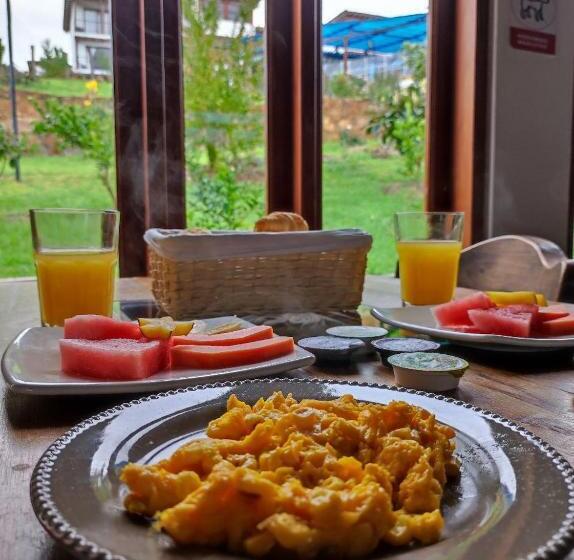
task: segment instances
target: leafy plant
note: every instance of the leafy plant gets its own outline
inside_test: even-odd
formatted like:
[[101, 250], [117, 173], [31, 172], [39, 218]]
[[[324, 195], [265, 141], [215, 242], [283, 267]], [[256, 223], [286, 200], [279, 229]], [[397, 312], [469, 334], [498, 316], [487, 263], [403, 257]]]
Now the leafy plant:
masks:
[[68, 56], [63, 49], [52, 45], [49, 39], [45, 39], [42, 43], [41, 46], [43, 54], [37, 65], [44, 70], [45, 77], [50, 78], [63, 78], [68, 76], [70, 67], [68, 61]]
[[24, 148], [23, 141], [16, 138], [10, 131], [6, 130], [2, 124], [0, 124], [0, 176], [2, 176], [7, 165], [11, 168], [15, 168], [17, 161], [22, 155]]
[[263, 72], [260, 45], [249, 33], [248, 18], [260, 0], [245, 0], [241, 2], [240, 17], [234, 24], [230, 36], [223, 37], [218, 35], [219, 23], [218, 2], [214, 0], [199, 2], [195, 0], [183, 0], [182, 5], [184, 17], [187, 24], [184, 29], [184, 54], [185, 104], [191, 156], [195, 164], [207, 158], [209, 173], [216, 173], [221, 166], [236, 169], [241, 165], [241, 160], [248, 158], [262, 141], [262, 113], [258, 108], [263, 102], [262, 84]]
[[211, 230], [233, 230], [243, 228], [248, 217], [262, 203], [259, 190], [245, 183], [238, 182], [234, 174], [227, 169], [222, 168], [215, 174], [209, 175], [196, 168], [196, 173], [192, 180], [192, 187], [188, 201], [188, 224], [193, 227], [203, 228]]
[[403, 53], [405, 64], [409, 72], [409, 79], [397, 88], [384, 93], [380, 101], [381, 109], [370, 121], [367, 131], [372, 134], [380, 136], [383, 143], [392, 146], [402, 155], [406, 173], [416, 178], [420, 177], [424, 160], [425, 134], [426, 48], [422, 45], [407, 44], [403, 48]]
[[338, 74], [328, 80], [327, 87], [327, 93], [336, 98], [363, 98], [365, 95], [365, 88], [366, 82], [362, 79], [352, 75]]
[[36, 110], [40, 116], [41, 120], [35, 123], [34, 129], [37, 134], [52, 134], [58, 138], [63, 148], [76, 148], [82, 151], [84, 157], [92, 160], [97, 164], [99, 179], [112, 199], [115, 200], [115, 195], [112, 183], [112, 172], [114, 160], [113, 120], [110, 114], [103, 108], [93, 104], [89, 95], [84, 101], [84, 105], [64, 104], [56, 98], [49, 98], [39, 102], [33, 101]]

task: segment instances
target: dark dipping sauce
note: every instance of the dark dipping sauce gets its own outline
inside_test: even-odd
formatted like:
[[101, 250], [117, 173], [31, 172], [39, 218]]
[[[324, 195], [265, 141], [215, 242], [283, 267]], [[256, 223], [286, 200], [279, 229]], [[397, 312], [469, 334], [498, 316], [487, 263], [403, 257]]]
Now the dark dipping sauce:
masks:
[[388, 358], [393, 355], [402, 353], [423, 352], [434, 352], [440, 349], [440, 344], [429, 340], [405, 337], [406, 338], [389, 338], [376, 340], [371, 343], [379, 354], [384, 365], [391, 367], [388, 363]]
[[353, 338], [345, 338], [334, 336], [318, 336], [300, 339], [297, 343], [299, 346], [314, 354], [318, 360], [348, 360], [354, 352], [365, 347], [365, 343], [359, 339]]

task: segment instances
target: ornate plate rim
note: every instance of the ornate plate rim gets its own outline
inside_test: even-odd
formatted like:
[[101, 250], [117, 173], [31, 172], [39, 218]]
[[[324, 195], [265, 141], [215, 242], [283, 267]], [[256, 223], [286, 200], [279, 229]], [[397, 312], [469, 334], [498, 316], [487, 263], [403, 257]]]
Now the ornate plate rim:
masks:
[[497, 423], [505, 426], [524, 437], [550, 458], [563, 477], [568, 493], [568, 511], [558, 531], [543, 545], [527, 556], [527, 560], [551, 560], [565, 556], [574, 545], [574, 469], [566, 459], [550, 445], [534, 434], [513, 421], [493, 412], [453, 398], [438, 394], [382, 384], [332, 379], [303, 379], [282, 377], [278, 378], [250, 379], [212, 383], [151, 394], [110, 408], [83, 421], [69, 430], [48, 447], [36, 464], [30, 482], [30, 498], [35, 515], [45, 530], [75, 556], [95, 560], [128, 560], [124, 556], [114, 554], [104, 547], [86, 539], [66, 521], [51, 498], [50, 483], [51, 472], [60, 453], [68, 445], [82, 432], [125, 409], [142, 403], [172, 395], [185, 393], [203, 389], [263, 383], [286, 382], [300, 384], [325, 384], [354, 386], [388, 390], [432, 398], [469, 409]]

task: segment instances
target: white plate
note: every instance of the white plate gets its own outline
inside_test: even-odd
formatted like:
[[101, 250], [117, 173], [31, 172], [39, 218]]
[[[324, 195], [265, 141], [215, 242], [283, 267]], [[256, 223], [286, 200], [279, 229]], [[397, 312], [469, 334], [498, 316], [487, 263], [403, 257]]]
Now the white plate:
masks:
[[[74, 394], [78, 395], [122, 393], [154, 392], [200, 384], [267, 376], [310, 365], [316, 360], [312, 354], [297, 346], [294, 352], [289, 355], [259, 363], [232, 368], [215, 370], [200, 369], [176, 369], [159, 373], [143, 380], [133, 381], [102, 381], [93, 379], [71, 377], [61, 372], [58, 340], [63, 337], [63, 329], [59, 327], [33, 327], [22, 332], [10, 345], [5, 352], [1, 364], [2, 373], [6, 382], [14, 391], [32, 394], [55, 395]], [[205, 320], [210, 327], [233, 320], [238, 318], [227, 317]], [[250, 323], [243, 321], [244, 326], [254, 326]]]
[[554, 350], [568, 348], [574, 348], [574, 336], [567, 336], [548, 338], [531, 338], [517, 337], [489, 334], [479, 334], [463, 333], [445, 329], [438, 326], [431, 311], [434, 306], [408, 306], [399, 308], [372, 309], [372, 313], [374, 317], [387, 324], [417, 333], [428, 335], [432, 337], [453, 341], [461, 345], [494, 350], [523, 351], [537, 351]]

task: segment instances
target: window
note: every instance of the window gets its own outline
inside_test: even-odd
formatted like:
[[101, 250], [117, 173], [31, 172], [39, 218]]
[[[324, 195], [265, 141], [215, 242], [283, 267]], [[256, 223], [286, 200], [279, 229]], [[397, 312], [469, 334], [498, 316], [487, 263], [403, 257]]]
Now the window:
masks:
[[81, 6], [76, 6], [75, 11], [75, 27], [76, 31], [84, 31], [85, 29], [85, 25], [84, 8]]
[[103, 29], [101, 18], [101, 12], [94, 10], [86, 9], [84, 10], [85, 18], [85, 32], [97, 34], [102, 33]]

